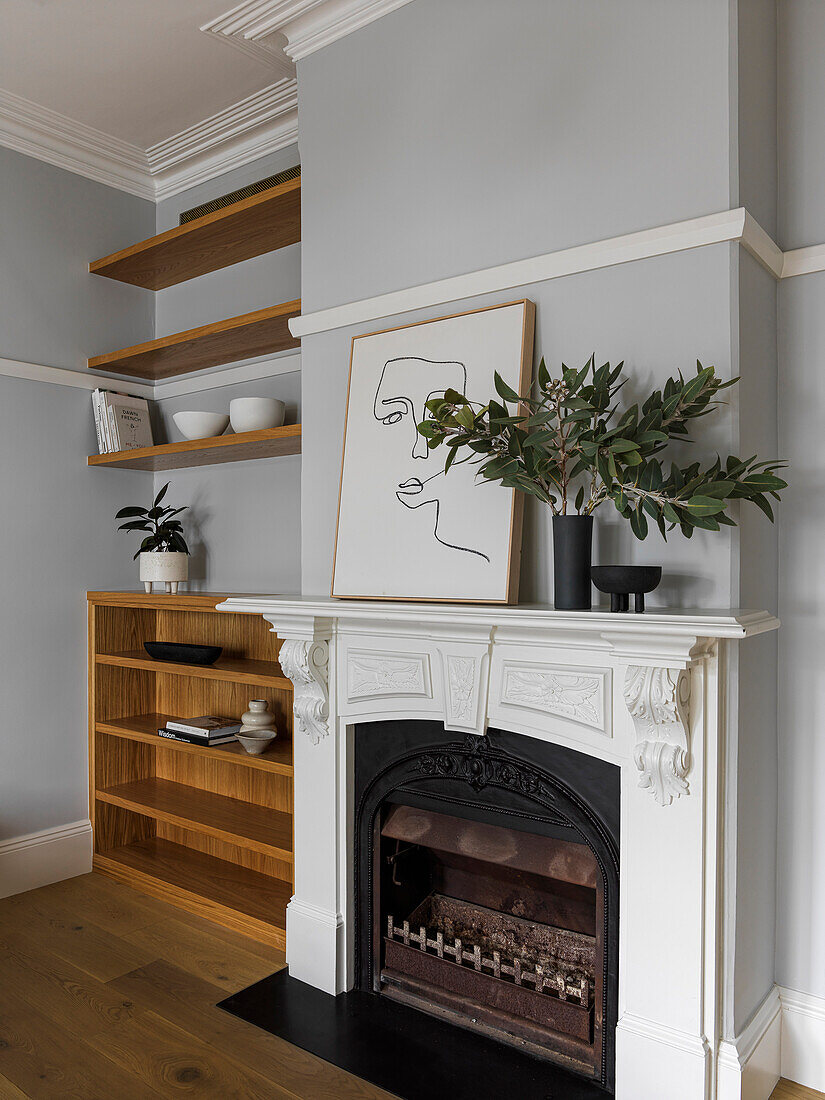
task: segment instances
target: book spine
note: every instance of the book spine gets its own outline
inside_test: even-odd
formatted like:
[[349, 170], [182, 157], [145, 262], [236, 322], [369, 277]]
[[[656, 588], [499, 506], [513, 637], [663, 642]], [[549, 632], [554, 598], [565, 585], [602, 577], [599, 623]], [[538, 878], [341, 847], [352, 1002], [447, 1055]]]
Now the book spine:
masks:
[[107, 409], [108, 419], [113, 450], [117, 452], [121, 450], [115, 412], [111, 405], [107, 401]]
[[177, 731], [172, 731], [165, 728], [159, 728], [157, 732], [159, 736], [166, 739], [179, 741], [191, 744], [206, 746], [224, 744], [236, 741], [236, 735], [225, 736], [215, 739], [210, 740]]
[[101, 428], [107, 453], [111, 453], [113, 450], [110, 437], [106, 398], [106, 390], [99, 390], [99, 412], [101, 424]]
[[95, 389], [92, 393], [92, 401], [98, 447], [100, 455], [106, 453], [106, 448], [101, 425], [100, 416], [99, 397], [100, 393], [100, 389]]

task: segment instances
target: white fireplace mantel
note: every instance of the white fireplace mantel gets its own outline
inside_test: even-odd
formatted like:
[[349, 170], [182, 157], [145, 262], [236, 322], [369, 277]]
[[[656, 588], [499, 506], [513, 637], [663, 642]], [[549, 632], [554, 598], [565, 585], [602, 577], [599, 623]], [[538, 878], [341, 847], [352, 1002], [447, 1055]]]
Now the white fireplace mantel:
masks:
[[772, 1042], [779, 1016], [762, 1005], [763, 1035], [747, 1034], [747, 1051], [731, 1032], [734, 944], [736, 797], [731, 797], [728, 762], [735, 760], [738, 732], [727, 719], [737, 663], [729, 659], [730, 646], [780, 625], [768, 612], [695, 610], [644, 613], [565, 612], [538, 605], [498, 606], [332, 600], [328, 598], [245, 596], [226, 599], [219, 610], [263, 615], [282, 642], [278, 659], [294, 686], [294, 828], [295, 892], [287, 911], [287, 959], [291, 975], [335, 995], [353, 985], [352, 796], [353, 733], [357, 723], [395, 719], [435, 719], [456, 734], [482, 736], [488, 725], [565, 746], [615, 764], [621, 773], [619, 973], [616, 1086], [618, 1100], [759, 1100], [761, 1090], [753, 1085], [761, 1040]]

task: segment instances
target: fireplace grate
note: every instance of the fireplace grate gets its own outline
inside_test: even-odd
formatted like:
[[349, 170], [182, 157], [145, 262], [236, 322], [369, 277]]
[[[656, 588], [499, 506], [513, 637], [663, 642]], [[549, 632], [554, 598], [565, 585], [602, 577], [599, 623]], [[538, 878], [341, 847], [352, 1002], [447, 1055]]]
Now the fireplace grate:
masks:
[[[592, 968], [589, 964], [594, 942], [591, 937], [561, 929], [536, 924], [440, 895], [432, 895], [398, 926], [392, 913], [387, 916], [387, 938], [407, 946], [416, 945], [421, 952], [461, 966], [471, 966], [478, 973], [488, 972], [493, 978], [521, 987], [529, 985], [536, 991], [586, 1008], [591, 1005], [593, 982]], [[518, 944], [520, 939], [524, 949], [523, 953], [504, 954], [492, 945], [503, 942]], [[472, 938], [454, 934], [457, 928], [468, 929]]]

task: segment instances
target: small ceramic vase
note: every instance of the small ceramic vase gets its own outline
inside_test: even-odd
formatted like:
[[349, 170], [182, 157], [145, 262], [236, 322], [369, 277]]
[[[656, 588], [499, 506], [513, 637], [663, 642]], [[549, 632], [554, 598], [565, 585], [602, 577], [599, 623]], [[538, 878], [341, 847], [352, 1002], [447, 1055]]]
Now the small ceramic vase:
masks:
[[241, 717], [242, 724], [241, 733], [257, 733], [270, 732], [274, 738], [276, 731], [274, 715], [268, 709], [268, 704], [266, 700], [250, 700], [248, 709]]

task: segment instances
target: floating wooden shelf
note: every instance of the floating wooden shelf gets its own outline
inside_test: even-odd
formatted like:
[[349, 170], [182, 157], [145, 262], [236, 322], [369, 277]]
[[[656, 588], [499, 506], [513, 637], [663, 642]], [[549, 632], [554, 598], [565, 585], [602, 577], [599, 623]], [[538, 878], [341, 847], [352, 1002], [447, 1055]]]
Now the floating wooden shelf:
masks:
[[88, 456], [88, 466], [103, 466], [130, 469], [158, 471], [297, 454], [301, 453], [301, 424], [296, 424], [271, 429], [186, 441], [106, 454]]
[[103, 652], [96, 654], [95, 663], [146, 670], [166, 675], [173, 675], [243, 684], [290, 688], [290, 681], [282, 675], [277, 662], [227, 658], [220, 657], [213, 665], [192, 665], [152, 659], [142, 650], [109, 653]]
[[290, 318], [300, 314], [301, 302], [297, 300], [227, 319], [127, 348], [88, 359], [88, 369], [153, 380], [168, 378], [235, 361], [297, 348], [301, 342], [290, 335], [287, 323]]
[[[90, 811], [94, 835], [94, 868], [128, 884], [281, 949], [285, 946], [285, 908], [292, 893], [293, 847], [292, 683], [283, 676], [278, 660], [280, 642], [260, 616], [216, 611], [227, 595], [218, 593], [161, 594], [89, 592], [89, 699]], [[279, 735], [264, 755], [249, 756], [238, 743], [210, 746], [160, 738], [156, 731], [171, 718], [214, 714], [238, 721], [252, 698], [267, 700]], [[155, 639], [223, 646], [223, 656], [211, 667], [152, 660], [141, 645]]]
[[291, 884], [228, 861], [158, 837], [151, 837], [94, 855], [94, 868], [148, 893], [269, 943], [282, 950], [286, 947], [285, 911], [292, 892]]
[[292, 743], [278, 737], [262, 755], [249, 755], [238, 742], [211, 747], [158, 738], [157, 731], [173, 716], [156, 713], [152, 713], [96, 723], [96, 732], [155, 746], [162, 744], [165, 750], [192, 754], [221, 762], [230, 762], [235, 765], [267, 771], [287, 776], [293, 776]]
[[153, 290], [157, 290], [300, 241], [301, 185], [299, 179], [284, 183], [93, 262], [89, 266], [89, 272]]
[[151, 777], [98, 790], [96, 797], [100, 800], [179, 827], [201, 833], [282, 860], [292, 862], [292, 815], [284, 812], [250, 804], [234, 797], [229, 797], [176, 782]]

